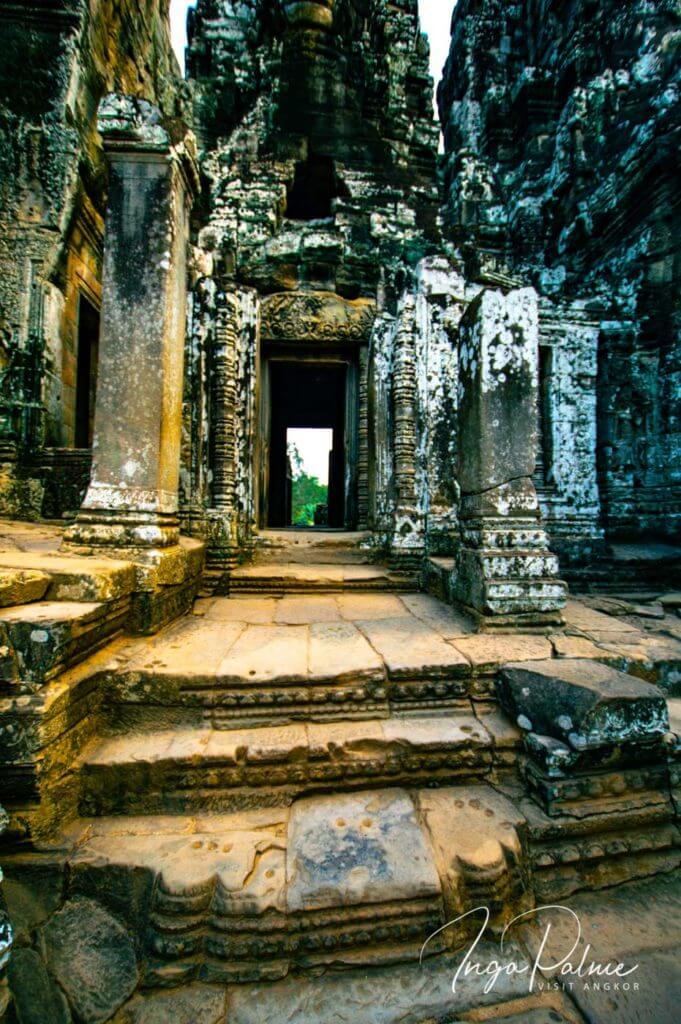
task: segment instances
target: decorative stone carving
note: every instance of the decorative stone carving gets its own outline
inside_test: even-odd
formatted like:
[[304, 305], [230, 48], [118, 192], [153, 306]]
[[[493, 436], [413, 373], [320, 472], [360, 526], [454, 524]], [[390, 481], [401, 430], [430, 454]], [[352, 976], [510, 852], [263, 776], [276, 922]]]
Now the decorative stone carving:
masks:
[[333, 293], [313, 292], [309, 293], [285, 293], [268, 296], [263, 299], [261, 306], [261, 338], [266, 341], [279, 341], [342, 344], [356, 344], [367, 343], [376, 313], [376, 306], [373, 301], [365, 299], [348, 301]]

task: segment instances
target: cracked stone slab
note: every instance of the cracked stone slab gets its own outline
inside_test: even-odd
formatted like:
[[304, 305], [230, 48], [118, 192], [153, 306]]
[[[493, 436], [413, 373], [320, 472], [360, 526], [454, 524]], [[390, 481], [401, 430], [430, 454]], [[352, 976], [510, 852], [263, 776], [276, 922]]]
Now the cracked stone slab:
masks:
[[412, 800], [404, 790], [393, 789], [303, 799], [296, 802], [291, 810], [287, 852], [288, 906], [291, 912], [313, 909], [384, 903], [440, 896], [440, 884], [429, 847], [418, 821]]
[[657, 687], [602, 664], [583, 660], [555, 659], [550, 661], [517, 663], [503, 668], [497, 686], [500, 701], [507, 712], [521, 727], [529, 731], [564, 741], [577, 750], [617, 743], [650, 742], [662, 736], [669, 728], [667, 707], [664, 693]]
[[447, 605], [433, 596], [423, 593], [403, 595], [401, 599], [411, 614], [422, 621], [446, 639], [456, 639], [465, 637], [474, 633], [475, 627], [471, 620], [461, 612]]
[[552, 657], [552, 645], [546, 637], [531, 635], [492, 635], [478, 634], [453, 641], [453, 646], [464, 655], [476, 671], [487, 672], [496, 671], [499, 666], [509, 662], [546, 659]]
[[306, 682], [308, 675], [308, 647], [309, 631], [308, 626], [249, 625], [220, 663], [216, 673], [221, 683], [250, 683], [286, 681]]
[[442, 638], [437, 632], [413, 617], [376, 620], [361, 620], [357, 624], [374, 648], [383, 658], [390, 677], [395, 679], [446, 678], [468, 674], [469, 663], [462, 653]]
[[317, 622], [310, 626], [309, 647], [309, 670], [310, 680], [315, 682], [328, 681], [382, 680], [385, 674], [382, 660], [354, 624], [347, 622]]

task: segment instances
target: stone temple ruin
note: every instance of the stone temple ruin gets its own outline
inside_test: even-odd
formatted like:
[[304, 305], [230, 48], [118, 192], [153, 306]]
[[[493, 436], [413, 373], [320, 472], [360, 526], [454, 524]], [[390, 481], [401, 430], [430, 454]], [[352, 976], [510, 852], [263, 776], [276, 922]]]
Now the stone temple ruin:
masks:
[[[678, 981], [681, 748], [681, 385], [678, 150], [681, 17], [676, 0], [453, 0], [451, 48], [434, 109], [427, 38], [419, 30], [417, 0], [199, 0], [190, 12], [185, 81], [170, 48], [167, 0], [7, 0], [0, 7], [0, 846], [5, 910], [0, 925], [0, 1020], [5, 1024], [279, 1024], [414, 1024], [477, 1019], [541, 1022], [677, 1021]], [[578, 910], [595, 959], [641, 961], [637, 991], [531, 990], [520, 974], [488, 991], [473, 977], [451, 991], [456, 964], [487, 918], [480, 953], [498, 957], [501, 932], [515, 916], [554, 902]], [[328, 432], [328, 485], [313, 528], [294, 529], [290, 429]], [[527, 916], [509, 935], [517, 962], [529, 963], [538, 935]]]

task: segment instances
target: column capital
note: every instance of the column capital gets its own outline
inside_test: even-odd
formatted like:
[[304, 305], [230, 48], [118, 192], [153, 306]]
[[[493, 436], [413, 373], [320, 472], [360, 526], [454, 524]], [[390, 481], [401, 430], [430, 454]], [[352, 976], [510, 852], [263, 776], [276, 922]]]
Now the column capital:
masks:
[[102, 139], [105, 154], [110, 161], [125, 157], [156, 159], [174, 163], [182, 175], [187, 193], [193, 198], [199, 191], [199, 172], [195, 136], [182, 119], [166, 119], [160, 109], [145, 99], [122, 93], [109, 93], [100, 101], [97, 118], [97, 127]]

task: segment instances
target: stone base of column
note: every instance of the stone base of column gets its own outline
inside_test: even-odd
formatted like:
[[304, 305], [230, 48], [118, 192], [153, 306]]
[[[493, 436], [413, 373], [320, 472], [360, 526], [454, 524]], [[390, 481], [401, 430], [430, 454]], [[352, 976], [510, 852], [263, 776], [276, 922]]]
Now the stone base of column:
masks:
[[398, 508], [395, 514], [394, 530], [388, 556], [389, 567], [395, 571], [408, 572], [421, 571], [425, 554], [424, 530], [423, 515], [419, 509], [406, 505]]
[[107, 548], [158, 549], [170, 548], [178, 544], [180, 537], [179, 523], [176, 515], [137, 511], [121, 512], [82, 508], [74, 523], [65, 531], [63, 545], [66, 548], [88, 549], [86, 553], [96, 553], [95, 549]]
[[504, 516], [505, 505], [515, 503], [536, 506], [536, 498], [518, 482], [514, 485], [481, 495], [466, 496], [462, 504], [461, 545], [456, 556], [451, 588], [452, 597], [473, 616], [481, 630], [488, 632], [536, 631], [547, 632], [563, 625], [562, 610], [566, 601], [567, 585], [558, 578], [559, 566], [557, 557], [549, 551], [547, 537], [537, 509], [528, 508], [524, 514]]
[[[87, 556], [105, 557], [134, 563], [136, 573], [135, 588], [131, 596], [131, 612], [127, 627], [131, 633], [144, 635], [153, 634], [167, 624], [190, 610], [200, 587], [204, 565], [205, 543], [194, 538], [180, 537], [179, 528], [175, 525], [164, 533], [156, 528], [166, 524], [144, 522], [143, 513], [138, 524], [101, 519], [89, 514], [81, 517], [66, 532], [61, 546], [65, 553]], [[166, 545], [149, 543], [149, 539], [160, 536], [166, 538]], [[168, 536], [176, 536], [176, 543], [167, 542]], [[147, 534], [139, 534], [145, 527], [150, 529]]]

